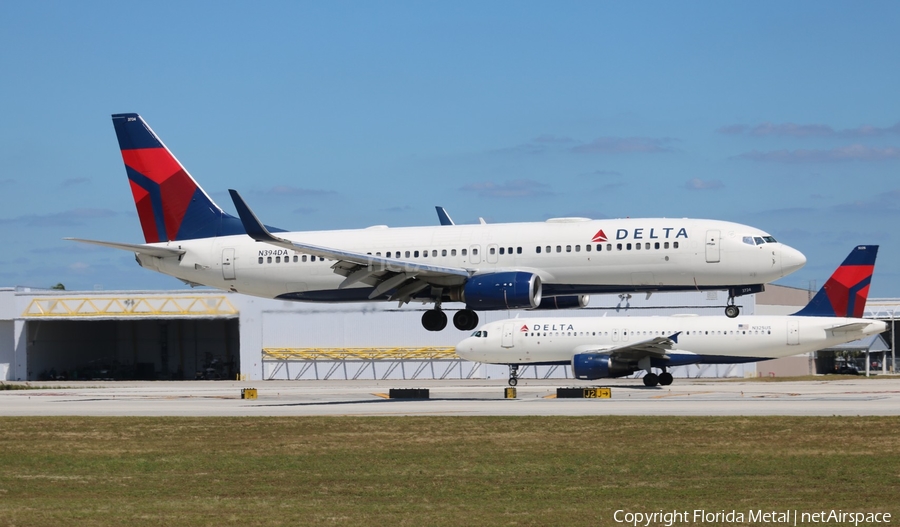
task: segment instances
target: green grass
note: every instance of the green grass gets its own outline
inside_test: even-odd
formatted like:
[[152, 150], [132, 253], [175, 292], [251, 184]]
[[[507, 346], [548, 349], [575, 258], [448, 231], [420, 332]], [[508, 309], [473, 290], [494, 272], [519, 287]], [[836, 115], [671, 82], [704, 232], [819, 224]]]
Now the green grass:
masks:
[[757, 418], [677, 417], [474, 417], [120, 418], [0, 418], [0, 525], [31, 526], [70, 525], [409, 525], [613, 525], [612, 511], [796, 509], [802, 512], [835, 509], [900, 513], [896, 497], [900, 488], [900, 419], [889, 417], [761, 417]]

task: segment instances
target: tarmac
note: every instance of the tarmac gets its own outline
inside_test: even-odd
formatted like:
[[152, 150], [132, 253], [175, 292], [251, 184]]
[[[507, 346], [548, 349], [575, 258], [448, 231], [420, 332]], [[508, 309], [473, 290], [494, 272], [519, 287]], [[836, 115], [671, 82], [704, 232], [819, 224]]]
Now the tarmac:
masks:
[[[67, 381], [21, 383], [38, 389], [0, 391], [0, 416], [401, 416], [405, 415], [486, 416], [562, 415], [567, 416], [607, 415], [684, 416], [900, 416], [900, 377], [825, 378], [821, 380], [768, 382], [753, 380], [676, 379], [671, 386], [646, 388], [636, 379], [615, 379], [599, 384], [579, 383], [565, 379], [532, 380], [520, 379], [514, 400], [505, 398], [505, 380], [387, 380], [269, 381], [242, 382], [230, 381]], [[583, 399], [555, 398], [559, 387], [610, 387], [611, 398]], [[428, 388], [429, 399], [389, 399], [391, 388]], [[242, 399], [244, 388], [256, 388], [258, 399]]]

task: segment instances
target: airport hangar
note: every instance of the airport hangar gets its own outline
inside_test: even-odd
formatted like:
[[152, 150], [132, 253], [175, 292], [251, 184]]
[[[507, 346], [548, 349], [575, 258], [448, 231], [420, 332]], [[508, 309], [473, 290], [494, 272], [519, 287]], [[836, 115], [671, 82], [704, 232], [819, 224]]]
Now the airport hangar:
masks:
[[[297, 303], [259, 298], [214, 290], [76, 292], [22, 288], [0, 289], [0, 381], [103, 379], [189, 380], [198, 379], [507, 379], [508, 367], [462, 361], [452, 349], [466, 334], [450, 326], [442, 332], [427, 332], [419, 321], [427, 305], [413, 304], [400, 307], [392, 303], [336, 304]], [[724, 291], [617, 295], [593, 295], [587, 308], [561, 311], [508, 311], [478, 312], [482, 323], [522, 316], [627, 316], [687, 313], [722, 315], [725, 302]], [[750, 364], [687, 366], [670, 369], [675, 377], [733, 377], [802, 375], [833, 368], [834, 360], [810, 354]], [[737, 298], [742, 315], [779, 315], [793, 313], [809, 301], [810, 291], [770, 285], [764, 293]], [[893, 320], [895, 310], [900, 316], [900, 299], [869, 299], [865, 317]], [[519, 378], [571, 378], [570, 368], [559, 366], [527, 366], [519, 369]], [[887, 332], [881, 345], [892, 343], [892, 332]]]

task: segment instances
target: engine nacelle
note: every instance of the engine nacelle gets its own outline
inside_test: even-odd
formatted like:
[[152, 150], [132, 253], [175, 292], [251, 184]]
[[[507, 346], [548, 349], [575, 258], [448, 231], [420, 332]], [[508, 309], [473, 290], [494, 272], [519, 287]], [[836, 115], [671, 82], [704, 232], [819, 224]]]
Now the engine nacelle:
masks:
[[468, 309], [476, 310], [531, 309], [541, 304], [542, 290], [542, 282], [538, 275], [531, 273], [519, 271], [511, 271], [476, 275], [470, 278], [464, 286], [461, 300], [465, 302]]
[[590, 295], [568, 295], [566, 296], [543, 297], [539, 305], [535, 310], [548, 310], [571, 309], [578, 309], [586, 307], [590, 300]]
[[619, 377], [634, 373], [636, 369], [623, 362], [613, 360], [609, 355], [594, 353], [576, 354], [572, 360], [572, 368], [575, 378], [585, 380], [591, 380], [604, 378]]

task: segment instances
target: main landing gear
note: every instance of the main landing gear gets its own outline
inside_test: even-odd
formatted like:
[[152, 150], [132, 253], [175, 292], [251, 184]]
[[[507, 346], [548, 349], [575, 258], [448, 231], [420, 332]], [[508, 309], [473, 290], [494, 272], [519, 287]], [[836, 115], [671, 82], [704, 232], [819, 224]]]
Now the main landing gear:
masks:
[[517, 385], [518, 379], [517, 380], [518, 365], [514, 364], [509, 364], [509, 378], [508, 382], [509, 386], [514, 387]]
[[673, 383], [673, 376], [663, 369], [662, 373], [658, 375], [648, 371], [646, 375], [643, 378], [644, 385], [648, 387], [653, 387], [658, 385], [667, 386]]
[[[441, 309], [439, 305], [434, 308], [425, 312], [422, 317], [422, 324], [425, 329], [429, 331], [441, 331], [447, 326], [447, 316]], [[454, 315], [453, 320], [454, 326], [461, 331], [468, 331], [477, 327], [479, 320], [477, 313], [469, 309], [464, 309], [459, 311]]]

